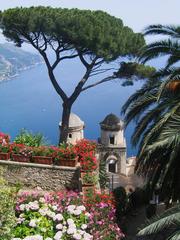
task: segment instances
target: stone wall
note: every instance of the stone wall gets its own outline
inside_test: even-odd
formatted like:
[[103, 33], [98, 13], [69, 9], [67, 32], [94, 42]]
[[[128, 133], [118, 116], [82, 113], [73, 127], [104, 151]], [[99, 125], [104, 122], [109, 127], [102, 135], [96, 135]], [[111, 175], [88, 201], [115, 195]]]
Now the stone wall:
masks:
[[44, 165], [40, 164], [25, 163], [21, 163], [9, 161], [5, 161], [1, 160], [0, 163], [0, 167], [3, 167], [3, 173], [5, 180], [7, 180], [10, 184], [14, 185], [15, 184], [21, 184], [23, 189], [32, 189], [39, 188], [46, 191], [58, 191], [64, 189], [79, 189], [79, 175], [80, 173], [79, 168], [73, 167], [68, 167]]

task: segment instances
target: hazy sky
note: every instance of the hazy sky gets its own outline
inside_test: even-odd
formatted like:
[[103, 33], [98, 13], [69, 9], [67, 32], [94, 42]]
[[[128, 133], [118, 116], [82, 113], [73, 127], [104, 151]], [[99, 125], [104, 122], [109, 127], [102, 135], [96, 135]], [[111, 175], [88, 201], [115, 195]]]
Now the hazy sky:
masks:
[[137, 32], [141, 31], [145, 27], [150, 24], [155, 24], [159, 23], [164, 24], [179, 24], [179, 20], [180, 0], [0, 0], [0, 9], [2, 10], [18, 6], [32, 6], [43, 5], [56, 7], [69, 8], [91, 9], [94, 10], [101, 9], [113, 15], [122, 19], [125, 25], [127, 25]]

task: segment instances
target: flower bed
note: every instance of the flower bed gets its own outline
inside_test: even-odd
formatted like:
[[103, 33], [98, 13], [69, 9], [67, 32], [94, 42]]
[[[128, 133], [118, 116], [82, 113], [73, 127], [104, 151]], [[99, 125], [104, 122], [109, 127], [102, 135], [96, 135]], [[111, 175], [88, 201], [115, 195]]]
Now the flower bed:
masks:
[[[16, 208], [17, 224], [13, 232], [14, 237], [13, 240], [74, 240], [72, 239], [87, 240], [96, 239], [111, 240], [120, 239], [124, 236], [120, 229], [115, 222], [115, 210], [112, 201], [99, 197], [93, 197], [93, 201], [83, 202], [82, 197], [76, 192], [68, 191], [70, 192], [63, 192], [46, 194], [42, 197], [35, 192], [34, 194], [25, 193], [19, 196]], [[96, 198], [97, 202], [93, 202]]]

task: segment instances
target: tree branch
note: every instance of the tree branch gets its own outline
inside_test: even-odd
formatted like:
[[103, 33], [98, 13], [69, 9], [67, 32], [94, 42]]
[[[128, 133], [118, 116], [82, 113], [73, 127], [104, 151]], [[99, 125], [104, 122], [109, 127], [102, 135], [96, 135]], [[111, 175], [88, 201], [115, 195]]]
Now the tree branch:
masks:
[[82, 63], [86, 68], [87, 69], [88, 69], [90, 64], [85, 60], [81, 51], [77, 49], [78, 55], [80, 59], [80, 60]]
[[83, 90], [80, 91], [84, 91], [90, 88], [94, 87], [98, 85], [112, 80], [117, 78], [117, 77], [113, 75], [108, 77], [107, 77], [103, 79], [102, 80], [95, 83], [87, 86], [81, 89]]
[[42, 50], [38, 48], [31, 38], [27, 35], [25, 35], [26, 39], [30, 40], [29, 41], [35, 49], [37, 49], [39, 53], [40, 53], [44, 60], [48, 69], [48, 71], [49, 77], [55, 89], [58, 94], [62, 99], [64, 101], [66, 101], [68, 98], [64, 91], [62, 89], [57, 82], [54, 74], [53, 71], [52, 67], [47, 57], [46, 53]]

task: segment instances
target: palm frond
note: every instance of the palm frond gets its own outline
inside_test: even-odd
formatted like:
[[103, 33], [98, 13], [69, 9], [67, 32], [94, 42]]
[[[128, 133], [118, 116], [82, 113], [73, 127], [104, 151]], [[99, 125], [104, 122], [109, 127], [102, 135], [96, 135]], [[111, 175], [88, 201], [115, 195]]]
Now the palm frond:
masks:
[[153, 35], [158, 34], [166, 35], [172, 38], [180, 38], [180, 28], [179, 26], [169, 25], [162, 25], [158, 24], [160, 25], [151, 25], [144, 29], [144, 32], [143, 30], [144, 35], [151, 35], [149, 34]]
[[[142, 236], [153, 235], [153, 236], [158, 233], [171, 227], [174, 229], [176, 229], [176, 225], [178, 227], [180, 227], [180, 207], [179, 205], [175, 207], [174, 207], [171, 209], [170, 209], [163, 214], [159, 216], [154, 218], [150, 221], [148, 221], [145, 227], [139, 231], [137, 235], [138, 237]], [[172, 236], [172, 233], [170, 233], [170, 236]]]
[[146, 46], [141, 50], [143, 52], [140, 54], [139, 61], [143, 63], [144, 63], [154, 58], [158, 57], [172, 54], [180, 50], [180, 46], [178, 41], [172, 41], [171, 39], [167, 39], [167, 40], [158, 41], [154, 43], [152, 43]]

